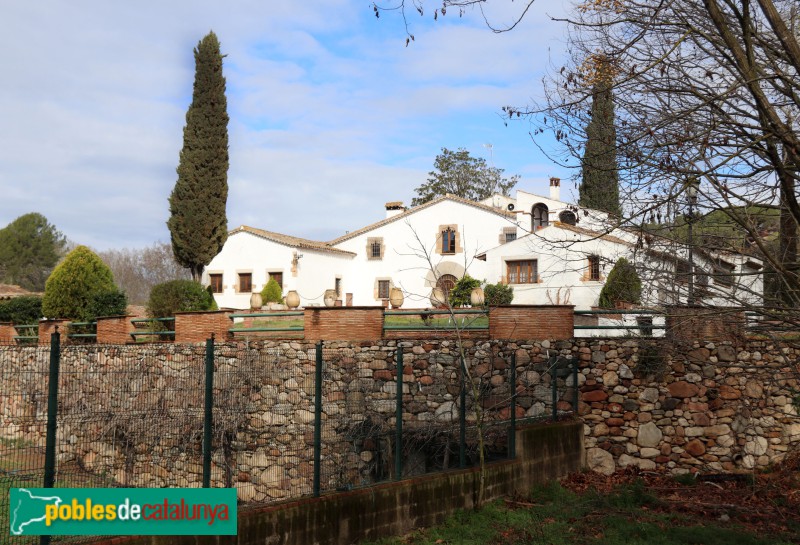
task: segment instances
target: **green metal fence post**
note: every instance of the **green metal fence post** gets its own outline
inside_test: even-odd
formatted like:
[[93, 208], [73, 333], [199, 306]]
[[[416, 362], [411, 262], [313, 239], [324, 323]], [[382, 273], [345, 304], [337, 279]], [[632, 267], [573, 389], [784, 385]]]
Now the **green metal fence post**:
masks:
[[322, 387], [322, 368], [323, 364], [322, 351], [323, 344], [320, 340], [316, 346], [315, 380], [314, 429], [314, 453], [313, 496], [317, 498], [320, 494], [320, 476], [321, 454], [321, 441]]
[[206, 341], [205, 360], [205, 390], [204, 413], [203, 452], [203, 488], [210, 488], [212, 448], [213, 420], [213, 390], [214, 368], [214, 334]]
[[465, 382], [466, 378], [466, 365], [463, 357], [461, 357], [460, 390], [460, 398], [459, 421], [460, 426], [459, 445], [459, 467], [462, 468], [466, 467], [466, 386]]
[[[47, 415], [44, 477], [43, 488], [53, 488], [55, 479], [56, 443], [58, 397], [58, 390], [60, 359], [60, 334], [56, 325], [56, 331], [51, 335], [48, 386], [48, 398]], [[50, 536], [40, 536], [40, 545], [46, 545], [50, 543]]]
[[573, 392], [573, 413], [576, 417], [578, 414], [579, 391], [578, 374], [578, 367], [579, 359], [574, 357], [572, 359]]
[[559, 360], [557, 355], [553, 361], [552, 365], [550, 365], [551, 380], [552, 406], [552, 420], [555, 421], [557, 420], [557, 378], [558, 373], [557, 368]]
[[402, 414], [403, 398], [403, 349], [398, 346], [396, 360], [397, 358], [396, 367], [397, 372], [396, 385], [396, 425], [395, 448], [395, 480], [400, 480], [402, 477], [402, 444], [403, 422]]
[[514, 352], [511, 356], [511, 364], [510, 381], [511, 385], [510, 430], [508, 441], [508, 452], [509, 458], [514, 459], [516, 456], [516, 384], [516, 353]]

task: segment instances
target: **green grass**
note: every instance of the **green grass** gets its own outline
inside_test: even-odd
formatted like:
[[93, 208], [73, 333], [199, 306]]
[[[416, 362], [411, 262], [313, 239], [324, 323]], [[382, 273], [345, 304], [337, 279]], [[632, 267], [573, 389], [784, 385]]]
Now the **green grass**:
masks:
[[[416, 326], [422, 329], [432, 328], [443, 329], [454, 328], [450, 317], [445, 315], [434, 315], [424, 321], [421, 316], [415, 315], [390, 316], [385, 317], [384, 323], [385, 327], [390, 328], [393, 326]], [[456, 316], [458, 326], [481, 327], [488, 327], [488, 316]]]
[[282, 319], [260, 320], [253, 320], [252, 324], [246, 326], [244, 322], [240, 322], [233, 324], [232, 329], [240, 329], [253, 327], [254, 328], [266, 328], [264, 327], [276, 328], [303, 327], [304, 323], [303, 317], [298, 319]]
[[661, 501], [649, 493], [641, 481], [620, 487], [608, 494], [589, 492], [579, 496], [556, 483], [552, 483], [533, 490], [529, 498], [507, 504], [502, 501], [491, 503], [479, 511], [463, 511], [455, 514], [442, 525], [429, 529], [419, 530], [400, 538], [390, 538], [370, 543], [374, 545], [662, 545], [788, 545], [796, 542], [796, 536], [758, 535], [745, 530], [735, 524], [657, 512]]

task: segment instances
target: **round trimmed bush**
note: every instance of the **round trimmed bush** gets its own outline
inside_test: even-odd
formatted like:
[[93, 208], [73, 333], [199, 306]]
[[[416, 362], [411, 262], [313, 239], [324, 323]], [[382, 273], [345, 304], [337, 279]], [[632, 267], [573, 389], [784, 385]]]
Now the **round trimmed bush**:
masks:
[[485, 304], [489, 306], [510, 305], [513, 299], [513, 286], [498, 283], [496, 284], [487, 284], [484, 289], [484, 294]]
[[147, 306], [148, 316], [155, 318], [171, 317], [177, 312], [182, 312], [216, 310], [217, 306], [211, 293], [198, 282], [190, 280], [175, 280], [156, 285], [152, 288]]
[[[96, 317], [93, 312], [98, 308], [96, 300], [107, 294], [119, 291], [115, 285], [111, 269], [95, 254], [85, 246], [77, 246], [54, 270], [45, 283], [45, 291], [42, 301], [42, 312], [45, 317], [83, 321], [88, 321]], [[124, 308], [115, 314], [124, 313]]]

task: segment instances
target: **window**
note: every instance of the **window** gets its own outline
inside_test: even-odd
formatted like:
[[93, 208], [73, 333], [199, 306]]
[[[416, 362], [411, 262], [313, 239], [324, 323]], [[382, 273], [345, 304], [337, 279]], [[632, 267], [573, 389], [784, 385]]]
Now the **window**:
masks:
[[516, 240], [517, 236], [516, 227], [504, 227], [501, 231], [499, 238], [498, 243], [502, 245]]
[[446, 302], [449, 300], [449, 294], [457, 282], [457, 278], [455, 276], [448, 274], [442, 274], [437, 281], [436, 286], [442, 290]]
[[588, 256], [588, 264], [589, 262], [588, 271], [589, 274], [588, 279], [592, 281], [598, 281], [601, 279], [600, 270], [600, 260], [599, 256], [593, 255]]
[[276, 272], [268, 272], [268, 280], [270, 279], [274, 279], [282, 289], [283, 287], [283, 274], [284, 273], [275, 271]]
[[210, 281], [210, 285], [212, 293], [223, 293], [223, 285], [222, 280], [223, 276], [220, 272], [220, 274], [210, 274], [209, 277]]
[[248, 293], [252, 291], [252, 273], [239, 273], [238, 278], [239, 279], [238, 286], [238, 292], [243, 293], [247, 292]]
[[518, 261], [507, 261], [507, 280], [509, 284], [538, 283], [538, 264], [537, 260], [522, 260]]
[[443, 254], [456, 254], [456, 234], [453, 229], [448, 227], [442, 231], [441, 237], [442, 241], [441, 252]]
[[559, 222], [570, 225], [576, 225], [577, 221], [577, 217], [572, 211], [564, 210], [559, 215]]
[[675, 280], [678, 282], [684, 283], [688, 282], [689, 278], [690, 270], [690, 265], [688, 261], [680, 260], [676, 262], [675, 274], [676, 276]]
[[532, 230], [536, 230], [545, 227], [549, 226], [549, 222], [548, 213], [549, 215], [548, 207], [542, 203], [538, 203], [532, 207], [531, 216], [532, 214]]
[[335, 277], [335, 285], [334, 287], [337, 297], [341, 297], [341, 278], [337, 277], [336, 279]]
[[384, 250], [383, 238], [379, 237], [370, 237], [367, 241], [366, 254], [368, 260], [380, 260], [383, 258]]
[[388, 299], [390, 290], [390, 280], [378, 280], [378, 299]]
[[729, 267], [723, 264], [715, 264], [713, 268], [714, 270], [714, 283], [724, 286], [729, 287], [733, 285], [732, 267]]

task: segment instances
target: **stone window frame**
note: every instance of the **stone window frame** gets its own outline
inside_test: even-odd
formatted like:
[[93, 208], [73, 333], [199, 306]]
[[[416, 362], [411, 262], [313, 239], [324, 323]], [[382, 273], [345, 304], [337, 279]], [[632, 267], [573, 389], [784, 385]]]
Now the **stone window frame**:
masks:
[[[224, 280], [224, 273], [221, 271], [208, 271], [209, 281], [209, 287], [214, 294], [219, 293], [223, 293], [225, 288], [223, 280]], [[215, 284], [214, 280], [215, 278], [219, 280], [219, 290], [215, 290]]]
[[[596, 254], [589, 254], [587, 257], [587, 266], [583, 277], [583, 281], [596, 282], [601, 282], [605, 280], [605, 278], [602, 274], [602, 261], [600, 256]], [[597, 273], [594, 276], [595, 268]]]
[[[503, 227], [499, 236], [498, 242], [502, 245], [507, 243], [512, 242], [517, 239], [517, 227]], [[509, 236], [513, 237], [509, 239]]]
[[[374, 283], [374, 291], [373, 296], [376, 301], [387, 301], [389, 297], [392, 286], [393, 288], [393, 283], [390, 277], [376, 277]], [[386, 286], [385, 297], [381, 297], [381, 283], [386, 282]]]
[[[368, 237], [366, 245], [366, 254], [368, 260], [383, 260], [385, 253], [385, 246], [384, 242], [383, 237]], [[373, 249], [376, 244], [380, 244], [380, 256], [374, 256]]]
[[[235, 286], [236, 293], [252, 293], [253, 287], [253, 270], [237, 270], [236, 272], [237, 276]], [[249, 276], [250, 290], [242, 290], [242, 281], [244, 276]]]
[[[439, 226], [436, 238], [436, 253], [439, 255], [455, 255], [463, 252], [462, 242], [462, 238], [457, 224], [445, 224]], [[444, 233], [448, 231], [453, 232], [454, 241], [453, 246], [455, 251], [444, 251]]]

